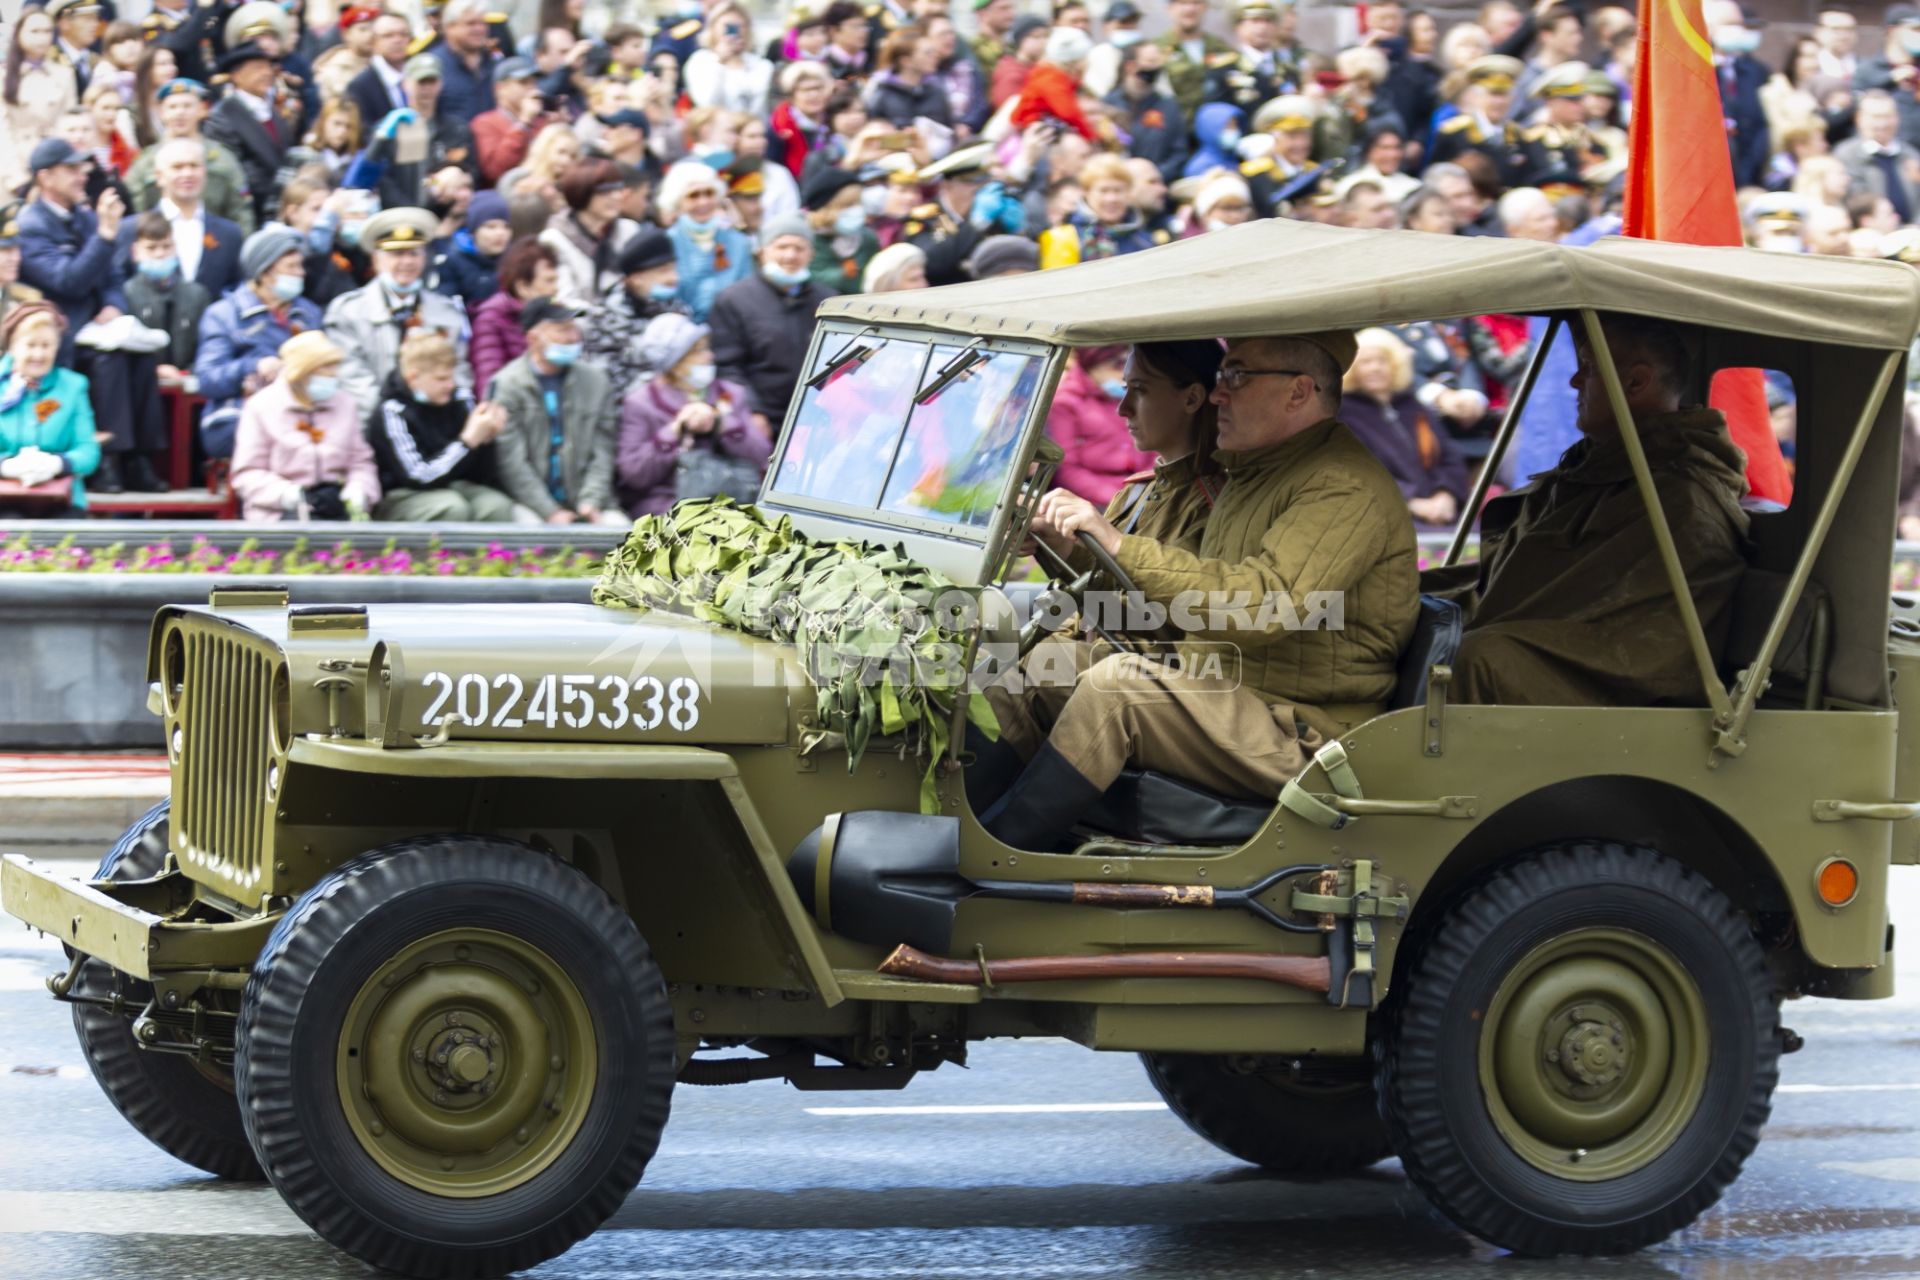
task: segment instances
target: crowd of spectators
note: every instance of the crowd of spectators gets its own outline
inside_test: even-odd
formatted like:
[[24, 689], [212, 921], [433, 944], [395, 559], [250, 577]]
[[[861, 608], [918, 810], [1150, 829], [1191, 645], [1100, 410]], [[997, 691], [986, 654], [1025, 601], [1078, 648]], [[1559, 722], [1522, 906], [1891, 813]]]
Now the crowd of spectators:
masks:
[[[248, 519], [620, 521], [698, 492], [752, 493], [793, 395], [821, 301], [841, 293], [911, 289], [1073, 265], [1267, 218], [1581, 244], [1618, 229], [1636, 44], [1631, 10], [1575, 0], [1485, 0], [1471, 20], [1447, 21], [1401, 0], [1297, 9], [1281, 0], [832, 0], [770, 11], [733, 0], [539, 0], [537, 21], [515, 32], [479, 0], [320, 10], [321, 0], [159, 3], [143, 16], [94, 0], [29, 4], [8, 27], [0, 91], [0, 185], [17, 197], [0, 219], [0, 508], [52, 514], [100, 493], [162, 491], [171, 398], [192, 397], [196, 475], [226, 475]], [[1771, 251], [1920, 259], [1920, 8], [1888, 8], [1882, 45], [1862, 47], [1853, 11], [1833, 6], [1761, 60], [1762, 25], [1730, 0], [1706, 0], [1742, 216], [1753, 244]], [[1413, 520], [1438, 527], [1451, 519], [1545, 327], [1537, 318], [1490, 315], [1364, 332], [1348, 385], [1348, 420], [1400, 479]], [[1067, 454], [1061, 482], [1102, 503], [1147, 462], [1119, 417], [1124, 351], [1077, 351], [1048, 421]], [[1551, 353], [1504, 481], [1549, 467], [1573, 432]], [[1792, 453], [1792, 393], [1772, 388], [1777, 430]]]

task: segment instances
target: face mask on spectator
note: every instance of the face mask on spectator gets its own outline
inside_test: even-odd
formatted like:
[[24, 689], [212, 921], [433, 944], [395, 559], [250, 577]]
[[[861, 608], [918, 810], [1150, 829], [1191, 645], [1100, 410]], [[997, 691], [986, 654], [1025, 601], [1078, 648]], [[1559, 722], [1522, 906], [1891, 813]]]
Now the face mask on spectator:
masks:
[[650, 286], [648, 293], [650, 300], [663, 303], [670, 302], [676, 299], [678, 295], [678, 285], [657, 284]]
[[863, 210], [869, 217], [878, 217], [884, 213], [888, 192], [885, 187], [874, 186], [863, 188], [860, 203]]
[[404, 297], [411, 296], [418, 293], [422, 286], [421, 280], [417, 278], [411, 282], [402, 283], [393, 278], [389, 273], [381, 273], [379, 277], [382, 284], [391, 292]]
[[165, 258], [141, 260], [137, 265], [140, 274], [147, 279], [155, 281], [164, 281], [174, 276], [179, 267], [178, 255], [171, 255]]
[[306, 395], [308, 400], [315, 404], [323, 404], [331, 400], [340, 390], [340, 381], [336, 376], [316, 375], [309, 378], [306, 385]]
[[553, 343], [546, 346], [545, 357], [547, 362], [559, 367], [571, 366], [578, 360], [582, 352], [582, 343]]
[[1206, 230], [1210, 232], [1222, 231], [1233, 225], [1219, 219], [1209, 218], [1206, 222]]
[[713, 384], [716, 377], [716, 365], [712, 363], [703, 363], [690, 366], [685, 372], [684, 379], [688, 385], [697, 390], [703, 391]]
[[809, 271], [803, 268], [793, 271], [788, 271], [770, 263], [762, 266], [762, 272], [769, 281], [781, 287], [794, 287], [805, 283], [810, 277]]
[[1121, 49], [1129, 48], [1139, 43], [1143, 38], [1143, 33], [1138, 30], [1123, 30], [1112, 31], [1109, 36], [1109, 42], [1115, 47]]
[[272, 281], [272, 292], [282, 301], [291, 301], [301, 296], [304, 290], [305, 281], [303, 276], [276, 275]]
[[734, 149], [707, 149], [696, 147], [696, 157], [716, 171], [726, 170], [736, 159]]
[[683, 212], [680, 216], [679, 221], [691, 228], [704, 230], [714, 225], [717, 214], [704, 220], [695, 218], [689, 213]]
[[352, 246], [358, 245], [367, 217], [344, 221], [339, 225], [337, 233], [340, 240], [347, 245]]
[[1761, 42], [1760, 32], [1745, 27], [1729, 26], [1715, 29], [1713, 36], [1714, 45], [1722, 52], [1738, 54], [1752, 52], [1758, 48]]
[[1899, 42], [1904, 51], [1911, 55], [1920, 56], [1920, 30], [1907, 28], [1900, 31], [1899, 36]]
[[1126, 392], [1126, 385], [1123, 380], [1115, 379], [1109, 379], [1100, 384], [1101, 391], [1110, 398], [1117, 401], [1123, 398]]
[[1238, 147], [1242, 139], [1242, 132], [1236, 127], [1230, 127], [1222, 132], [1219, 136], [1219, 146], [1225, 150], [1232, 150]]
[[867, 212], [858, 203], [843, 209], [836, 215], [833, 226], [837, 234], [850, 236], [855, 235], [865, 228], [867, 221]]

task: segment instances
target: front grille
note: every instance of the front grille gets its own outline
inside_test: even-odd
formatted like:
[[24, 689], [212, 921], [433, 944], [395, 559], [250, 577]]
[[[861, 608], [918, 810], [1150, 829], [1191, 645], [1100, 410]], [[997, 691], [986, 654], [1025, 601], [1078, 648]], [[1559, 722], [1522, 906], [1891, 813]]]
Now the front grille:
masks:
[[194, 624], [183, 618], [170, 642], [182, 646], [180, 659], [173, 819], [179, 859], [196, 870], [195, 877], [248, 902], [259, 892], [263, 876], [270, 817], [267, 771], [276, 756], [271, 727], [278, 657], [272, 651], [218, 625]]

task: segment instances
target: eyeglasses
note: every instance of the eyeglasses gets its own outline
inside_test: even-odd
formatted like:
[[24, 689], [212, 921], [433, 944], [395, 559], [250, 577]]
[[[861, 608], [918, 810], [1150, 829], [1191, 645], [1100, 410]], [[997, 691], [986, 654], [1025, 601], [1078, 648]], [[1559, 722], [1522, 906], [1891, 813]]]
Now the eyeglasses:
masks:
[[1258, 369], [1238, 367], [1220, 368], [1217, 377], [1217, 385], [1232, 393], [1236, 393], [1244, 388], [1249, 379], [1256, 376], [1276, 376], [1305, 377], [1312, 376], [1304, 371], [1281, 369]]

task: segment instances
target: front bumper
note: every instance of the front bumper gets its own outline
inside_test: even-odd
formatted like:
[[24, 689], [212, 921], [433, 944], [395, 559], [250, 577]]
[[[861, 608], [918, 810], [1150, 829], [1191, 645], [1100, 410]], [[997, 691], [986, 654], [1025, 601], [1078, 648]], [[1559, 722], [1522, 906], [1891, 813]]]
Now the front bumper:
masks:
[[158, 974], [189, 970], [250, 969], [279, 915], [215, 922], [177, 918], [194, 906], [194, 885], [177, 871], [138, 881], [75, 881], [46, 872], [24, 855], [0, 856], [0, 909], [72, 947], [134, 977], [151, 980]]

